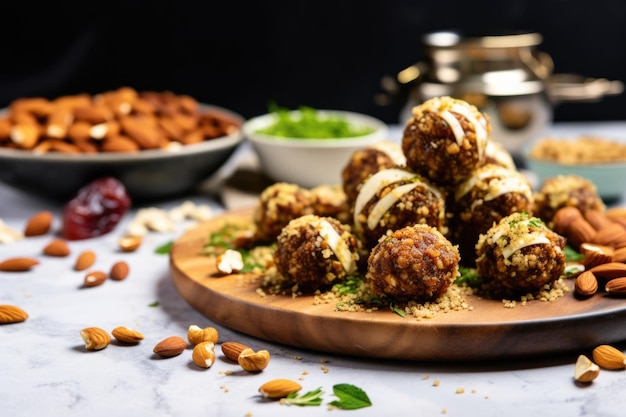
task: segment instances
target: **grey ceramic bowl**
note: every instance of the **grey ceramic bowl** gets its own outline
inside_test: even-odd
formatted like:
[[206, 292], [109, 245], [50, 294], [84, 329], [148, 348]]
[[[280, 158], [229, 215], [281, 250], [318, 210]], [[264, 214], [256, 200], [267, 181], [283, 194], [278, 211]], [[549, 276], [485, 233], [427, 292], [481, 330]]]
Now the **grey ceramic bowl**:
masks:
[[[236, 133], [196, 144], [182, 146], [175, 150], [144, 150], [134, 153], [109, 153], [70, 155], [58, 153], [38, 154], [29, 151], [6, 149], [0, 148], [0, 181], [19, 189], [43, 197], [62, 201], [68, 199], [83, 186], [97, 178], [105, 176], [115, 177], [123, 183], [133, 201], [157, 200], [184, 194], [193, 191], [203, 180], [207, 179], [226, 163], [243, 139], [243, 134], [240, 128]], [[203, 105], [203, 108], [211, 109], [234, 121], [241, 127], [244, 121], [241, 115], [219, 107]]]

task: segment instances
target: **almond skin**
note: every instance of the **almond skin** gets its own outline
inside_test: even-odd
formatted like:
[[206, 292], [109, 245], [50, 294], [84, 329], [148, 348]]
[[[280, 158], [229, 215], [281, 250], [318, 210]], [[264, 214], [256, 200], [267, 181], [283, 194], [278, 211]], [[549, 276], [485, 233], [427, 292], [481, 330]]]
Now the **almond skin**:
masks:
[[12, 305], [0, 305], [0, 324], [6, 324], [22, 322], [26, 320], [29, 316], [24, 310], [16, 306]]
[[117, 340], [122, 343], [130, 344], [134, 344], [138, 343], [144, 339], [144, 335], [138, 331], [125, 326], [119, 326], [112, 330], [112, 334], [115, 338]]
[[240, 343], [234, 342], [223, 342], [221, 346], [222, 352], [226, 358], [234, 362], [238, 362], [238, 358], [242, 351], [249, 348], [249, 347]]
[[605, 290], [608, 294], [622, 297], [626, 296], [626, 277], [619, 277], [609, 280], [605, 285]]
[[102, 285], [106, 280], [107, 276], [104, 272], [100, 271], [91, 271], [85, 275], [83, 283], [84, 287], [94, 287]]
[[275, 379], [267, 382], [262, 385], [258, 390], [265, 398], [274, 399], [278, 399], [286, 397], [290, 394], [301, 390], [301, 385], [294, 381], [287, 379]]
[[129, 273], [129, 265], [124, 261], [119, 261], [114, 263], [110, 271], [110, 276], [113, 280], [120, 281], [126, 279]]
[[54, 239], [46, 245], [43, 250], [44, 254], [49, 256], [62, 257], [68, 256], [70, 254], [70, 250], [68, 245], [65, 240], [59, 239]]
[[574, 287], [577, 294], [581, 296], [587, 297], [592, 295], [596, 293], [598, 289], [598, 283], [596, 278], [594, 274], [590, 271], [585, 271], [576, 278]]
[[24, 235], [28, 237], [44, 235], [44, 234], [48, 233], [52, 225], [54, 217], [52, 213], [48, 211], [42, 211], [37, 213], [30, 217], [26, 224], [24, 231]]
[[92, 251], [88, 250], [79, 254], [76, 260], [74, 267], [75, 271], [82, 271], [87, 269], [94, 264], [96, 259], [96, 254]]
[[153, 352], [162, 357], [167, 358], [176, 356], [182, 353], [186, 348], [187, 344], [183, 338], [176, 336], [172, 336], [164, 339], [160, 342], [154, 347]]
[[622, 277], [626, 276], [626, 264], [618, 262], [611, 262], [599, 265], [598, 265], [588, 270], [593, 272], [596, 277], [600, 280], [610, 280], [614, 278]]
[[6, 259], [0, 263], [0, 271], [11, 272], [15, 272], [28, 271], [34, 266], [39, 264], [39, 261], [35, 259], [26, 257], [15, 257]]
[[623, 352], [612, 346], [608, 345], [601, 345], [596, 347], [593, 351], [593, 358], [596, 364], [603, 368], [608, 369], [624, 369], [626, 366], [626, 356]]

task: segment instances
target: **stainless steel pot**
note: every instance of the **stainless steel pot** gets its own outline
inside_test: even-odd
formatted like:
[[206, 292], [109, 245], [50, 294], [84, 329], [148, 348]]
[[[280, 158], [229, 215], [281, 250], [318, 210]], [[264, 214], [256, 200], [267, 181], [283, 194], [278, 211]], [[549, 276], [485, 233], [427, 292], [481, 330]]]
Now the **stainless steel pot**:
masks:
[[563, 74], [553, 74], [553, 61], [549, 55], [536, 49], [543, 42], [539, 33], [525, 32], [483, 36], [463, 36], [459, 33], [447, 31], [427, 34], [422, 40], [426, 59], [403, 70], [396, 75], [396, 88], [410, 87], [408, 98], [400, 116], [401, 124], [410, 118], [412, 108], [427, 99], [438, 96], [451, 96], [465, 100], [475, 105], [489, 116], [492, 127], [492, 137], [503, 144], [513, 155], [517, 155], [527, 140], [538, 135], [552, 120], [552, 110], [554, 105], [564, 101], [594, 101], [608, 95], [619, 94], [624, 90], [621, 81], [611, 81], [604, 79], [590, 79], [575, 75]]

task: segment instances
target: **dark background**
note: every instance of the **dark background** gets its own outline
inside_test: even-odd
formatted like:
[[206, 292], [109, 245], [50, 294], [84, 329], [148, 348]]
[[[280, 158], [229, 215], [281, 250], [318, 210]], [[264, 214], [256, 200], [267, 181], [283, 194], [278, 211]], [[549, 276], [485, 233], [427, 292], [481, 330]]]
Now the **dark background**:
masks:
[[[381, 79], [423, 59], [420, 37], [425, 33], [446, 29], [461, 29], [486, 33], [514, 29], [540, 32], [544, 40], [539, 49], [553, 56], [556, 73], [570, 73], [626, 81], [626, 3], [622, 0], [599, 0], [411, 1], [407, 0], [365, 1], [343, 0], [244, 2], [232, 1], [154, 1], [132, 0], [100, 2], [22, 2], [3, 6], [1, 32], [3, 41], [0, 71], [0, 106], [4, 107], [17, 97], [26, 96], [54, 97], [84, 92], [93, 94], [127, 85], [140, 90], [169, 90], [179, 94], [190, 94], [202, 102], [223, 106], [248, 117], [265, 113], [270, 100], [290, 109], [301, 105], [357, 111], [375, 115], [390, 123], [398, 122], [403, 96], [386, 106], [376, 105], [374, 97], [381, 92]], [[626, 98], [623, 94], [597, 103], [569, 103], [556, 106], [555, 120], [626, 120]]]

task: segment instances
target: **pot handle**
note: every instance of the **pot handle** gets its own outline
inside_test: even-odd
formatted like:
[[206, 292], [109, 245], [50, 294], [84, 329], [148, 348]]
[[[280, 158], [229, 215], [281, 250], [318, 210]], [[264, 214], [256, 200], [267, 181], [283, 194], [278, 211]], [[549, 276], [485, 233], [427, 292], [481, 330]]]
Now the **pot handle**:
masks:
[[618, 95], [622, 93], [624, 89], [624, 84], [620, 81], [611, 81], [604, 78], [588, 78], [575, 74], [555, 74], [547, 79], [546, 89], [548, 96], [553, 104], [557, 104], [561, 102], [593, 102], [598, 101], [606, 96], [613, 95]]

